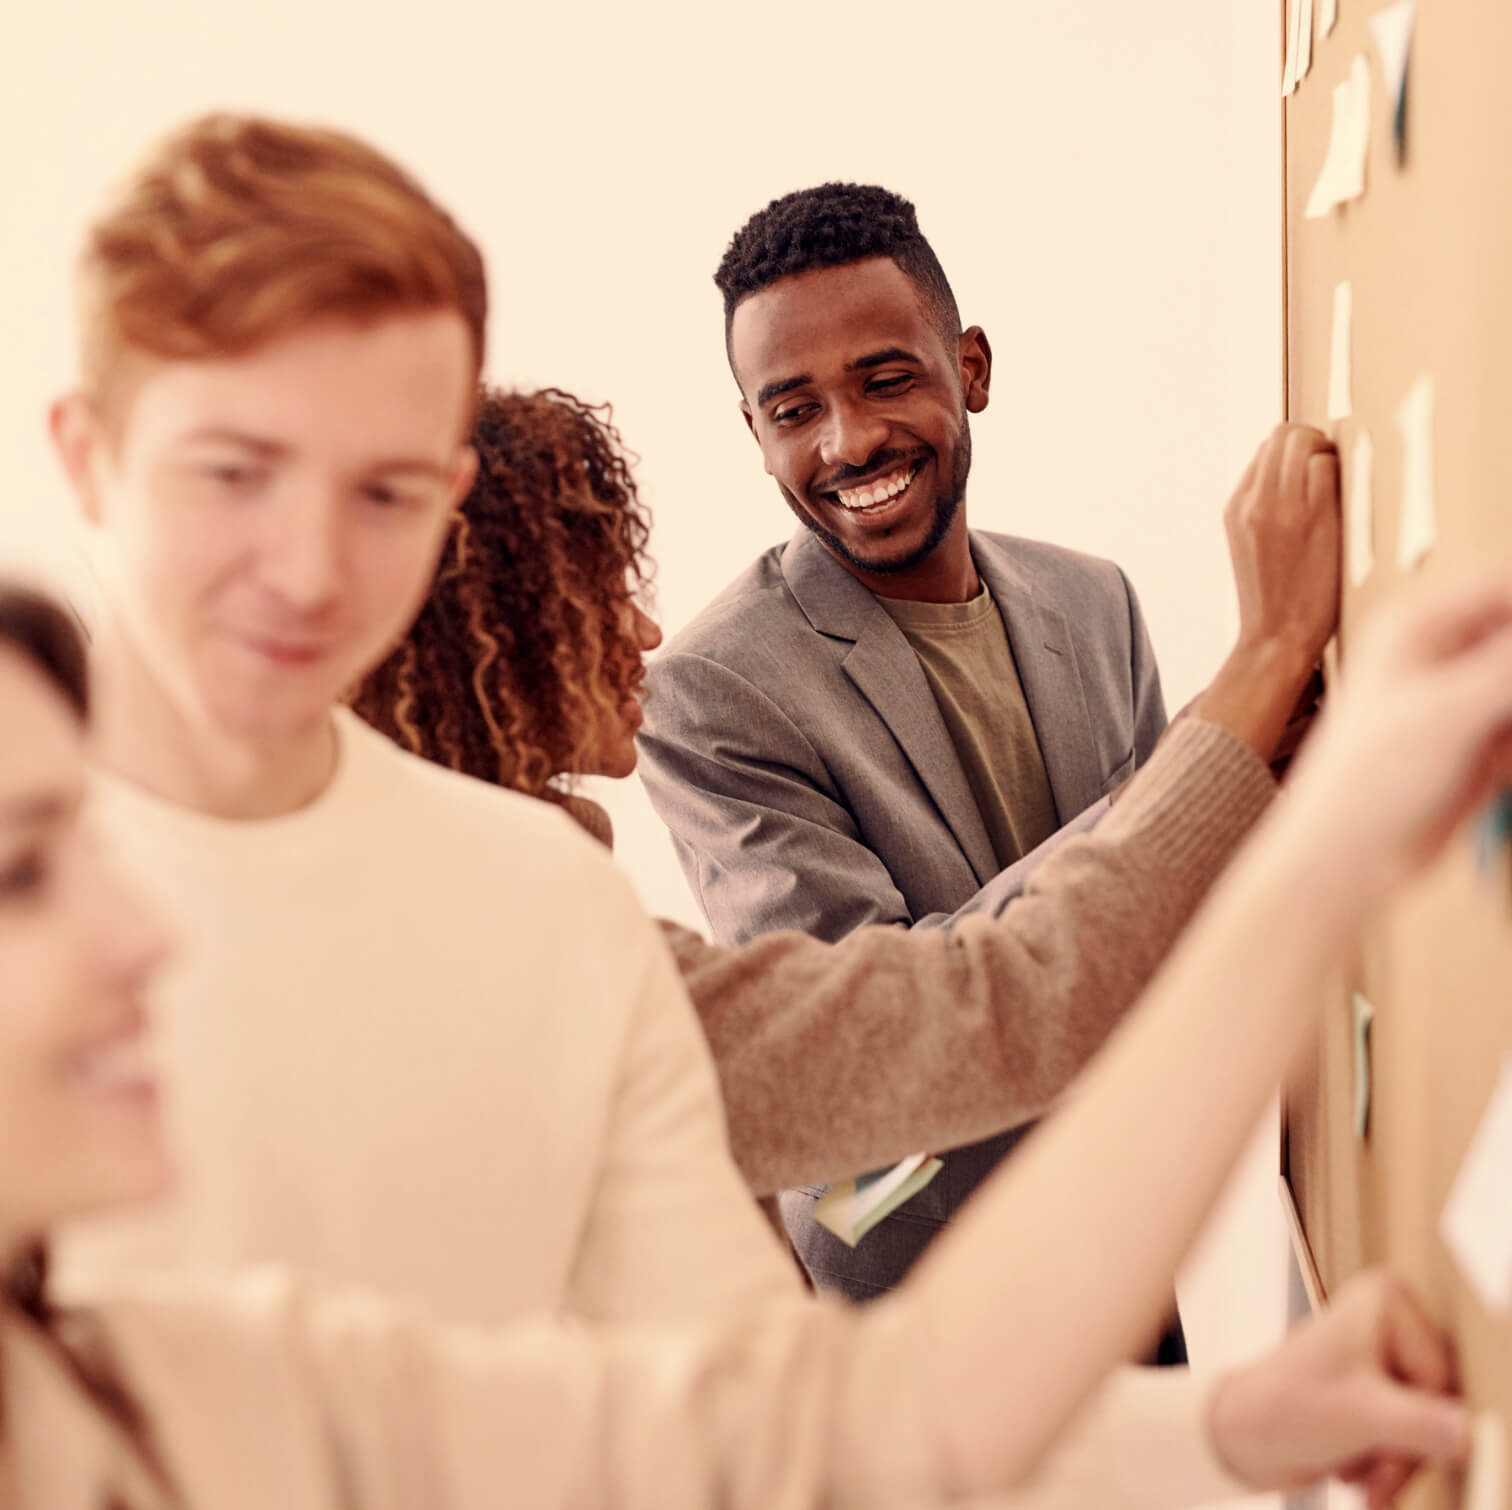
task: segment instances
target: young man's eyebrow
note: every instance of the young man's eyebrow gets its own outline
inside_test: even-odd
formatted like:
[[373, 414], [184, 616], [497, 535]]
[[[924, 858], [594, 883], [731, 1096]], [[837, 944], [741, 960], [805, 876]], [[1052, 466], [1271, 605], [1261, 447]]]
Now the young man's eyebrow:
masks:
[[52, 792], [30, 794], [0, 802], [0, 822], [9, 827], [34, 829], [55, 826], [69, 818], [79, 806], [79, 799], [76, 795]]
[[[920, 357], [904, 348], [894, 346], [870, 353], [846, 364], [845, 371], [852, 372], [868, 370], [895, 360], [921, 366]], [[804, 374], [767, 384], [759, 390], [756, 402], [758, 407], [763, 407], [771, 400], [795, 388], [812, 381], [812, 376]]]
[[[230, 427], [220, 426], [206, 426], [189, 432], [181, 438], [184, 444], [208, 443], [233, 445], [269, 460], [279, 459], [290, 454], [291, 448], [283, 443]], [[368, 475], [391, 475], [399, 473], [423, 474], [444, 481], [451, 475], [448, 467], [427, 457], [393, 457], [381, 459], [362, 468]]]
[[287, 454], [289, 448], [283, 444], [251, 433], [224, 426], [204, 426], [187, 433], [181, 439], [186, 444], [207, 442], [234, 445], [262, 456], [271, 458]]
[[415, 457], [397, 457], [379, 460], [365, 467], [364, 472], [371, 476], [409, 473], [422, 475], [439, 481], [449, 481], [452, 474], [450, 468], [429, 458]]
[[904, 362], [916, 365], [922, 365], [917, 355], [903, 348], [894, 346], [870, 353], [847, 364], [845, 370], [851, 372], [870, 369], [892, 362]]
[[771, 400], [785, 393], [812, 381], [811, 375], [803, 374], [767, 384], [760, 389], [757, 396], [757, 407], [763, 407]]

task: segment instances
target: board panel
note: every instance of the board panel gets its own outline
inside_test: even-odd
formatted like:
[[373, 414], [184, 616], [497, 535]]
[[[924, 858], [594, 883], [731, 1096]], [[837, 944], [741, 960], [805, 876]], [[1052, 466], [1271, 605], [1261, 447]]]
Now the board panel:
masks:
[[[1346, 583], [1338, 648], [1340, 673], [1347, 677], [1350, 641], [1360, 625], [1414, 575], [1443, 574], [1477, 561], [1512, 559], [1512, 6], [1505, 0], [1418, 0], [1408, 76], [1405, 161], [1397, 163], [1388, 86], [1368, 23], [1385, 6], [1341, 0], [1335, 30], [1314, 38], [1312, 69], [1285, 104], [1286, 402], [1288, 417], [1331, 430], [1339, 444], [1346, 508], [1356, 485], [1352, 450], [1362, 427], [1373, 447], [1374, 569], [1361, 584]], [[1407, 1277], [1456, 1333], [1467, 1392], [1512, 1427], [1512, 1318], [1483, 1309], [1439, 1237], [1439, 1216], [1512, 1041], [1512, 871], [1503, 855], [1487, 869], [1464, 833], [1437, 867], [1370, 929], [1347, 973], [1332, 984], [1314, 1055], [1288, 1088], [1282, 1156], [1284, 1186], [1296, 1212], [1301, 1262], [1313, 1262], [1324, 1293], [1365, 1264], [1387, 1263]], [[1365, 193], [1322, 218], [1308, 219], [1306, 205], [1326, 155], [1334, 91], [1360, 55], [1368, 61], [1372, 102]], [[1396, 560], [1403, 496], [1403, 453], [1397, 409], [1421, 376], [1433, 378], [1436, 541], [1421, 565], [1404, 572]], [[1352, 290], [1352, 414], [1331, 424], [1327, 416], [1335, 285], [1344, 279]], [[1357, 990], [1372, 1003], [1370, 1121], [1364, 1138], [1355, 1128]], [[1438, 1477], [1416, 1488], [1406, 1503], [1434, 1507], [1458, 1504], [1459, 1487]]]

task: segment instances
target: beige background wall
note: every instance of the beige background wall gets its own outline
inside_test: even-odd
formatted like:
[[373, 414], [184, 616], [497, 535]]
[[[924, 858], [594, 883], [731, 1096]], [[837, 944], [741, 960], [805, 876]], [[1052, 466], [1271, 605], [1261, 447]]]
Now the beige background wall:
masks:
[[[496, 294], [489, 369], [496, 380], [560, 384], [614, 404], [655, 514], [661, 615], [672, 629], [792, 523], [736, 413], [711, 274], [731, 230], [770, 196], [832, 176], [882, 181], [915, 198], [968, 319], [986, 326], [996, 352], [992, 407], [976, 420], [970, 515], [977, 525], [1037, 535], [1118, 559], [1143, 597], [1173, 711], [1197, 690], [1221, 658], [1235, 623], [1220, 524], [1222, 502], [1280, 406], [1278, 30], [1274, 0], [1093, 0], [1074, 6], [991, 0], [944, 6], [839, 0], [803, 7], [686, 3], [343, 5], [275, 0], [234, 8], [201, 0], [63, 1], [10, 21], [0, 135], [3, 164], [0, 560], [34, 566], [83, 595], [88, 585], [64, 524], [67, 509], [42, 433], [44, 402], [70, 375], [66, 267], [81, 223], [107, 182], [151, 135], [192, 112], [220, 105], [326, 120], [364, 133], [411, 165], [484, 244]], [[1276, 1330], [1283, 1302], [1270, 1150], [1263, 1146], [1185, 1291], [1199, 1360], [1228, 1357]], [[653, 909], [697, 919], [664, 835], [633, 782], [612, 793], [622, 858]]]

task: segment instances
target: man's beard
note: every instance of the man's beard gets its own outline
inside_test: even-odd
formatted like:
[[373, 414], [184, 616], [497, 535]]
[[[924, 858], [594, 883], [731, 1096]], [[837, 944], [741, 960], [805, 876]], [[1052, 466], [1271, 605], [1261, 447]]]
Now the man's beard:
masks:
[[963, 502], [971, 458], [970, 422], [963, 417], [963, 424], [955, 450], [952, 475], [946, 488], [937, 494], [931, 527], [924, 541], [917, 547], [901, 556], [873, 560], [859, 555], [815, 519], [784, 486], [779, 488], [789, 506], [799, 519], [825, 546], [832, 554], [856, 569], [870, 574], [888, 575], [906, 572], [924, 563], [943, 542], [954, 524]]

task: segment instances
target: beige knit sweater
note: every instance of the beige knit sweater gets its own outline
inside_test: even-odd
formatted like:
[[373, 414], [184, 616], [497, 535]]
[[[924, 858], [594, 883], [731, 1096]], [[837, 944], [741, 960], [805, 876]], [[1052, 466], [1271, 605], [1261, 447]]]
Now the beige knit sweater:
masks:
[[1072, 1080], [1134, 1001], [1214, 880], [1276, 791], [1270, 771], [1246, 743], [1220, 726], [1187, 716], [1172, 724], [1152, 757], [1093, 831], [1063, 843], [998, 919], [968, 917], [950, 930], [866, 927], [834, 945], [792, 931], [767, 934], [739, 948], [718, 947], [674, 923], [661, 924], [714, 1051], [736, 1161], [758, 1196], [794, 1185], [828, 1182], [889, 1163], [921, 1148], [944, 1150], [983, 1139], [1041, 1115]]

